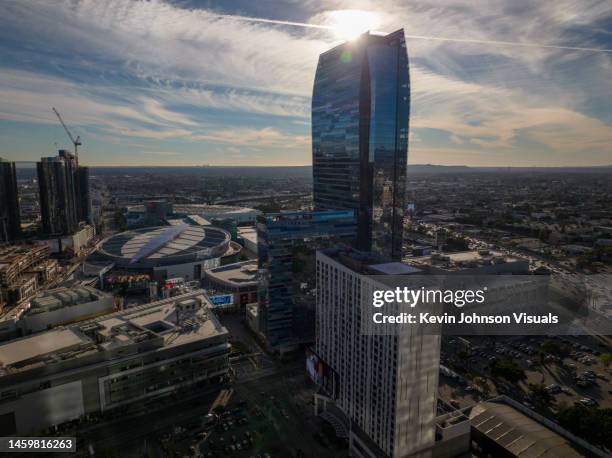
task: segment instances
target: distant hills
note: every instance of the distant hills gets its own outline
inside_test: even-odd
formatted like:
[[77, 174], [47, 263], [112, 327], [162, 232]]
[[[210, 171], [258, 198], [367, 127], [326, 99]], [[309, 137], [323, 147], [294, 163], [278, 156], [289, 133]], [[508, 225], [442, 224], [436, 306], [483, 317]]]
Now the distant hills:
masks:
[[[219, 176], [229, 174], [238, 174], [244, 176], [278, 176], [280, 171], [285, 177], [310, 177], [312, 173], [312, 166], [209, 166], [137, 166], [91, 167], [92, 174], [103, 175], [115, 175], [119, 174], [134, 175], [166, 173], [165, 174], [196, 174], [208, 176]], [[408, 175], [432, 174], [493, 173], [603, 173], [612, 172], [612, 165], [584, 167], [474, 167], [458, 165], [408, 164], [407, 169]], [[16, 161], [19, 176], [25, 178], [32, 176], [36, 173], [35, 161]]]
[[602, 173], [612, 172], [612, 165], [600, 166], [574, 167], [472, 167], [460, 165], [456, 166], [435, 165], [427, 164], [410, 164], [406, 167], [408, 175], [425, 174], [462, 173], [496, 172], [501, 173], [512, 173], [539, 172], [552, 173], [556, 172], [571, 173]]

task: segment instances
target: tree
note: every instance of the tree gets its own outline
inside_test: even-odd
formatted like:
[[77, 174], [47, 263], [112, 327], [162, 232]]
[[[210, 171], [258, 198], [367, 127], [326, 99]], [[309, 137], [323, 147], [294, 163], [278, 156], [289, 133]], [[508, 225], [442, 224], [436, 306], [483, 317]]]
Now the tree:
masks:
[[257, 205], [254, 208], [261, 211], [263, 213], [278, 213], [282, 210], [280, 204], [275, 201], [270, 201], [272, 202], [268, 202]]
[[125, 231], [127, 228], [127, 220], [125, 215], [121, 210], [117, 210], [114, 215], [114, 220], [115, 224], [120, 231]]
[[530, 383], [529, 386], [529, 392], [530, 396], [535, 404], [540, 407], [546, 407], [554, 402], [555, 399], [553, 395], [548, 391], [543, 383], [534, 384]]
[[478, 387], [482, 392], [485, 397], [487, 397], [489, 393], [489, 387], [487, 382], [485, 378], [479, 376], [475, 376], [472, 381], [474, 385]]
[[610, 353], [604, 353], [600, 356], [600, 360], [607, 370], [608, 369], [612, 363], [612, 354]]
[[547, 340], [541, 344], [541, 350], [546, 353], [551, 354], [560, 358], [566, 357], [570, 354], [570, 350], [567, 346], [561, 345], [556, 342], [552, 340]]
[[539, 230], [538, 235], [539, 240], [546, 242], [548, 239], [550, 235], [551, 231], [547, 229], [543, 228]]
[[306, 264], [304, 260], [301, 258], [297, 256], [295, 256], [292, 260], [292, 272], [295, 274], [299, 274], [303, 272], [305, 268]]
[[545, 353], [541, 351], [537, 354], [539, 355], [540, 364], [543, 366], [547, 365], [546, 364]]
[[597, 267], [594, 263], [594, 258], [593, 260], [592, 254], [584, 254], [577, 257], [575, 265], [579, 269], [584, 270], [588, 270], [593, 272], [597, 272]]
[[612, 409], [608, 408], [602, 409], [595, 407], [587, 407], [580, 405], [575, 405], [571, 407], [561, 407], [557, 413], [557, 419], [560, 425], [594, 445], [603, 447], [608, 450], [612, 450], [612, 434], [609, 433], [612, 431]]
[[446, 238], [445, 245], [445, 250], [452, 251], [465, 251], [469, 249], [469, 244], [465, 237], [459, 236], [450, 236]]
[[225, 406], [221, 405], [217, 405], [213, 410], [213, 413], [220, 415], [224, 413], [225, 411]]
[[516, 383], [526, 378], [526, 375], [523, 369], [513, 361], [508, 359], [502, 359], [494, 362], [491, 366], [491, 374], [498, 377], [501, 377], [512, 383]]

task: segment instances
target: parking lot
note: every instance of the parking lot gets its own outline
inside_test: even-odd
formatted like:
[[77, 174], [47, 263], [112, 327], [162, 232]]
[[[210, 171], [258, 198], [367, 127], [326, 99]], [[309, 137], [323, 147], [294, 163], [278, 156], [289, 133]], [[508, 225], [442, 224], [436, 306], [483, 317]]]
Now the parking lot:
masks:
[[[440, 396], [447, 401], [464, 406], [481, 399], [499, 394], [507, 394], [533, 409], [535, 402], [531, 397], [529, 385], [544, 385], [553, 399], [552, 406], [570, 405], [578, 402], [587, 406], [612, 407], [612, 387], [610, 369], [605, 367], [600, 358], [602, 353], [610, 350], [607, 342], [588, 337], [567, 337], [563, 336], [533, 337], [511, 336], [513, 337], [486, 337], [452, 338], [446, 340], [443, 351], [442, 364], [450, 367], [451, 374], [442, 372], [440, 379]], [[508, 383], [505, 379], [491, 375], [491, 365], [500, 360], [510, 360], [524, 371], [525, 378], [515, 383]], [[481, 383], [475, 384], [474, 379]]]
[[313, 388], [304, 375], [304, 371], [297, 368], [293, 371], [234, 385], [233, 395], [223, 412], [214, 420], [203, 415], [197, 424], [186, 425], [191, 428], [184, 431], [179, 429], [162, 439], [162, 448], [167, 451], [171, 449], [181, 456], [185, 455], [209, 457], [225, 456], [240, 457], [331, 457], [343, 456], [345, 445], [335, 439], [333, 432], [327, 424], [314, 416], [312, 401]]

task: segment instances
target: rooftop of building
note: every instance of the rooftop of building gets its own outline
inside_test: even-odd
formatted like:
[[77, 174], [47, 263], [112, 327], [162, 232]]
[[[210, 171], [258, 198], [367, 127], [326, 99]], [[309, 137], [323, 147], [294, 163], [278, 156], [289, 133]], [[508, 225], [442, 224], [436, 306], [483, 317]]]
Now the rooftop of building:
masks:
[[57, 259], [46, 259], [42, 260], [36, 264], [28, 268], [27, 272], [39, 272], [52, 267], [59, 266], [59, 263]]
[[[252, 208], [239, 206], [207, 204], [191, 204], [183, 205], [179, 204], [174, 206], [174, 212], [177, 213], [196, 214], [204, 212], [208, 214], [241, 213], [260, 213], [260, 211]], [[192, 209], [196, 211], [188, 211]]]
[[[504, 396], [500, 396], [489, 401], [479, 403], [470, 408], [469, 415], [472, 427], [496, 442], [508, 451], [512, 456], [523, 457], [554, 458], [579, 457], [587, 455], [585, 446], [597, 456], [599, 451], [562, 428], [516, 402]], [[606, 456], [602, 451], [599, 456]]]
[[7, 375], [30, 370], [41, 366], [84, 357], [95, 353], [119, 351], [125, 347], [147, 341], [151, 344], [148, 349], [164, 347], [178, 346], [227, 334], [227, 330], [222, 326], [212, 312], [203, 290], [197, 290], [189, 293], [102, 316], [94, 319], [28, 336], [0, 345], [0, 377]]
[[48, 252], [49, 250], [47, 245], [39, 243], [18, 243], [14, 244], [0, 245], [0, 264], [8, 264], [16, 261], [25, 256], [31, 255], [34, 251], [39, 252]]
[[72, 288], [59, 288], [47, 291], [34, 297], [31, 301], [30, 313], [39, 313], [91, 302], [107, 298], [113, 298], [108, 294], [89, 286], [79, 286]]
[[[215, 215], [219, 215], [237, 213], [248, 213], [252, 212], [257, 213], [261, 213], [257, 210], [252, 208], [239, 206], [206, 204], [173, 204], [173, 213], [177, 215], [196, 215], [200, 214]], [[145, 212], [145, 204], [133, 205], [128, 206], [128, 212]]]
[[430, 255], [410, 257], [405, 258], [405, 262], [416, 267], [422, 266], [427, 267], [433, 266], [438, 267], [442, 267], [446, 270], [458, 270], [483, 266], [524, 261], [517, 257], [507, 255], [499, 251], [489, 250], [470, 250], [453, 253], [434, 253]]
[[41, 158], [41, 162], [52, 162], [59, 161], [74, 160], [77, 158], [73, 152], [63, 149], [59, 149], [58, 152], [57, 156], [51, 156], [43, 157]]
[[344, 42], [322, 53], [324, 55], [334, 52], [338, 52], [346, 48], [350, 49], [360, 45], [365, 41], [369, 43], [375, 42], [388, 41], [399, 37], [404, 38], [404, 32], [403, 28], [387, 34], [381, 32], [367, 31], [355, 38]]
[[169, 225], [174, 226], [185, 224], [189, 224], [197, 226], [210, 226], [211, 222], [204, 218], [200, 216], [196, 215], [189, 215], [182, 218], [170, 218], [165, 220]]
[[422, 270], [412, 266], [410, 266], [400, 262], [386, 262], [388, 263], [376, 264], [370, 265], [369, 268], [376, 272], [383, 274], [390, 275], [401, 275], [421, 273]]
[[186, 216], [187, 221], [192, 224], [202, 226], [206, 226], [211, 225], [211, 222], [204, 218], [196, 214], [191, 214]]
[[11, 321], [17, 321], [26, 311], [30, 307], [29, 302], [25, 301], [7, 310], [3, 310], [3, 311], [0, 315], [0, 326], [3, 322], [5, 323]]
[[266, 220], [267, 223], [298, 221], [326, 221], [346, 218], [350, 219], [354, 218], [354, 212], [351, 210], [339, 210], [337, 211], [321, 211], [317, 212], [307, 211], [283, 211], [276, 213], [266, 213], [262, 218]]
[[119, 263], [132, 265], [136, 267], [151, 264], [172, 264], [176, 262], [189, 262], [208, 258], [224, 256], [230, 246], [230, 234], [225, 230], [210, 226], [198, 226], [182, 224], [173, 226], [152, 227], [137, 229], [116, 234], [103, 241], [98, 249], [99, 253], [107, 258]]
[[71, 351], [75, 350], [82, 345], [88, 343], [88, 340], [71, 329], [58, 329], [32, 335], [27, 338], [11, 341], [0, 346], [0, 361], [3, 368], [10, 368], [24, 362], [47, 357], [55, 353], [59, 355]]
[[258, 264], [257, 260], [250, 260], [246, 261], [230, 264], [210, 269], [205, 271], [206, 276], [235, 286], [244, 286], [257, 285]]
[[18, 288], [32, 282], [36, 282], [38, 279], [38, 274], [35, 272], [22, 272], [15, 280], [11, 282], [10, 287], [11, 289]]
[[237, 233], [240, 238], [246, 239], [254, 243], [257, 243], [257, 230], [255, 226], [242, 226], [237, 228]]
[[358, 273], [365, 275], [403, 275], [419, 273], [421, 270], [399, 262], [389, 260], [375, 253], [361, 251], [351, 248], [331, 248], [317, 252], [334, 260]]
[[106, 261], [96, 262], [92, 260], [88, 260], [83, 263], [83, 275], [94, 277], [107, 272], [115, 265], [112, 261]]

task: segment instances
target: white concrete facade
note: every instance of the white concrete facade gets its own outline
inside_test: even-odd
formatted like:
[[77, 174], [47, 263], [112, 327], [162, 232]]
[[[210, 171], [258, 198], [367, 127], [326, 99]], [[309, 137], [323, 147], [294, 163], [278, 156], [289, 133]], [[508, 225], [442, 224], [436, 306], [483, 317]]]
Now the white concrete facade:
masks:
[[423, 335], [419, 328], [409, 327], [399, 335], [375, 336], [363, 335], [369, 323], [362, 323], [361, 307], [371, 307], [372, 290], [383, 287], [366, 275], [357, 272], [322, 252], [317, 252], [317, 265], [316, 353], [338, 374], [339, 384], [338, 396], [334, 403], [350, 418], [352, 425], [349, 440], [351, 456], [378, 456], [401, 457], [414, 455], [425, 456], [435, 443], [435, 426], [440, 350], [440, 335]]

